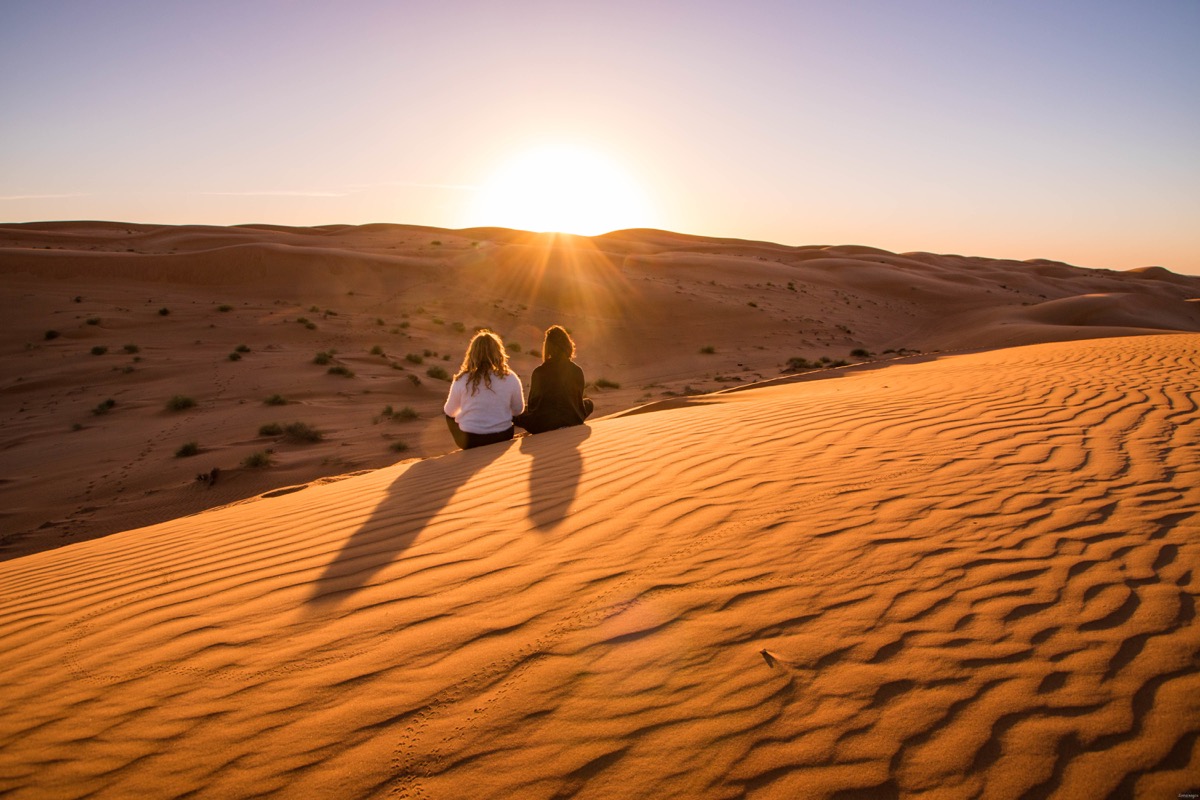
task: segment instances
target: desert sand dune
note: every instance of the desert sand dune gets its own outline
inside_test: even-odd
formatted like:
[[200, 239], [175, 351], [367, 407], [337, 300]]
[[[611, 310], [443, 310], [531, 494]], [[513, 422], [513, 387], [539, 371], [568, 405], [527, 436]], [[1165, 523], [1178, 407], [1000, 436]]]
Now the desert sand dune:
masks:
[[[452, 450], [439, 414], [446, 389], [442, 371], [453, 372], [474, 327], [494, 328], [510, 344], [518, 373], [529, 377], [545, 327], [564, 323], [574, 332], [599, 416], [771, 379], [781, 374], [842, 363], [880, 363], [919, 352], [944, 353], [1105, 336], [1200, 330], [1200, 279], [1153, 267], [1126, 272], [1086, 269], [1048, 261], [1018, 262], [956, 255], [898, 254], [857, 244], [789, 246], [641, 229], [591, 237], [543, 235], [497, 228], [454, 230], [385, 224], [296, 228], [262, 224], [229, 227], [153, 225], [115, 222], [56, 222], [0, 226], [0, 308], [7, 332], [0, 350], [0, 560], [166, 520], [285, 487]], [[259, 431], [300, 421], [321, 432], [320, 441], [304, 441]], [[189, 397], [196, 405], [172, 411], [166, 405], [175, 396]], [[195, 479], [215, 467], [223, 477], [211, 487]], [[267, 453], [271, 467], [242, 466]]]
[[1200, 550], [1200, 335], [1163, 335], [1058, 343], [935, 358], [816, 380], [692, 398], [680, 406], [306, 485], [181, 519], [0, 563], [0, 792], [12, 797], [620, 797], [1176, 797], [1200, 776], [1200, 629], [1196, 620]]

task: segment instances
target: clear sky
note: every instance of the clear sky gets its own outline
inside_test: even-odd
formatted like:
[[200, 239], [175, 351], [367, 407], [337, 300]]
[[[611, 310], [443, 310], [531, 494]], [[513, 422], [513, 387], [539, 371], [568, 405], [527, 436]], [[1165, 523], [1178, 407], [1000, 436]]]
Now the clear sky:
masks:
[[763, 239], [792, 245], [845, 243], [1023, 259], [1041, 257], [1115, 270], [1154, 264], [1200, 275], [1200, 0], [791, 0], [543, 2], [539, 0], [235, 0], [0, 0], [0, 221], [83, 219], [220, 224], [263, 222], [294, 225], [388, 222], [454, 227], [489, 224], [536, 228], [655, 227], [702, 235]]

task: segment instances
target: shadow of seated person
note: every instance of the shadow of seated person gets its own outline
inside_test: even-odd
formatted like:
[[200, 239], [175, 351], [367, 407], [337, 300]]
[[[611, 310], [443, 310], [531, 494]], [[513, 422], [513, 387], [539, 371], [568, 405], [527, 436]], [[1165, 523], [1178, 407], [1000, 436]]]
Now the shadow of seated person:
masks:
[[469, 482], [489, 465], [510, 449], [506, 444], [496, 444], [453, 453], [416, 462], [398, 476], [368, 520], [346, 540], [340, 551], [314, 584], [308, 604], [328, 604], [337, 602], [366, 587], [376, 574], [394, 562], [447, 505], [458, 490]]
[[575, 498], [583, 469], [583, 457], [579, 447], [592, 433], [587, 425], [577, 425], [521, 438], [519, 448], [521, 453], [530, 456], [528, 517], [537, 529], [548, 529], [556, 526], [566, 517]]

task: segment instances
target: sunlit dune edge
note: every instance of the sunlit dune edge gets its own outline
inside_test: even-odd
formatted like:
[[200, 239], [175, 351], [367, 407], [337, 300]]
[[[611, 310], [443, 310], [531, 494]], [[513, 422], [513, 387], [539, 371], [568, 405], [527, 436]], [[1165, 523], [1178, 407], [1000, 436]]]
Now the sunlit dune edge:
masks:
[[[453, 448], [439, 414], [446, 388], [438, 370], [453, 372], [474, 327], [495, 329], [509, 345], [515, 370], [527, 380], [548, 324], [571, 328], [599, 416], [666, 405], [799, 372], [805, 380], [922, 357], [1051, 341], [1200, 330], [1200, 279], [1150, 267], [1122, 272], [1081, 268], [1042, 259], [1023, 262], [924, 252], [896, 253], [863, 245], [786, 245], [641, 229], [584, 237], [488, 228], [454, 230], [380, 223], [299, 228], [257, 223], [232, 227], [81, 221], [0, 225], [0, 304], [7, 332], [0, 360], [0, 559], [8, 559], [171, 519], [287, 487], [446, 453]], [[316, 443], [260, 433], [297, 421], [322, 433]], [[172, 411], [167, 402], [180, 395], [196, 405]], [[243, 464], [266, 453], [271, 466], [251, 469]], [[216, 468], [221, 476], [215, 484], [196, 479]]]
[[834, 377], [689, 398], [678, 406], [275, 492], [201, 514], [0, 563], [0, 791], [12, 796], [382, 797], [791, 797], [892, 796], [985, 797], [1178, 796], [1200, 775], [1200, 637], [1195, 615], [1200, 524], [1200, 335], [1184, 334], [1072, 341], [937, 357]]

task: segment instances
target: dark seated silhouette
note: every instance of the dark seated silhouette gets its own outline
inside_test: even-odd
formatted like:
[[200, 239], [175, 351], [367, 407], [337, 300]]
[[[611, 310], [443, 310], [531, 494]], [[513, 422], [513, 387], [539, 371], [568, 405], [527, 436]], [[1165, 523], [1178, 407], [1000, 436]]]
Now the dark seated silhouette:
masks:
[[514, 418], [514, 424], [534, 434], [582, 424], [595, 408], [593, 402], [583, 396], [585, 382], [582, 369], [566, 356], [552, 356], [535, 368], [532, 374], [526, 411]]

